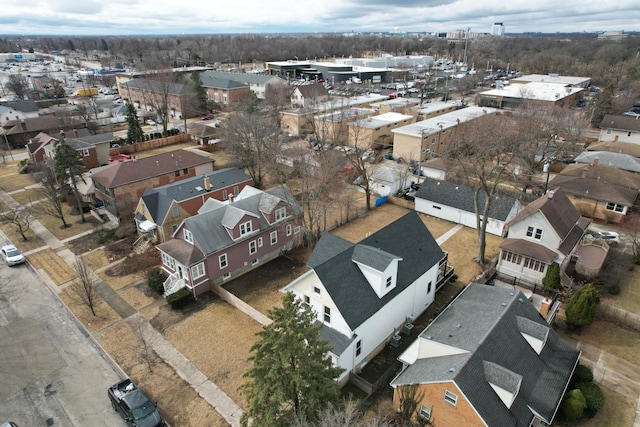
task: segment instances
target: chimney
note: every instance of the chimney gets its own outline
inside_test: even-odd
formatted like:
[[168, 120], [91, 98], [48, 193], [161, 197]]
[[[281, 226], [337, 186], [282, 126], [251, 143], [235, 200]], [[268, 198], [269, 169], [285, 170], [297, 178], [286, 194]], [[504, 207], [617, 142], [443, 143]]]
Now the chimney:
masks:
[[548, 190], [547, 195], [548, 199], [552, 199], [554, 194], [554, 191], [556, 190]]
[[204, 188], [206, 192], [211, 191], [210, 177], [205, 176], [203, 180], [204, 182]]
[[587, 177], [588, 168], [586, 167], [585, 166], [582, 170], [581, 178], [586, 179], [584, 178], [588, 178]]
[[229, 203], [233, 203], [234, 202], [235, 194], [232, 193], [228, 195], [228, 197]]
[[539, 312], [545, 319], [549, 311], [551, 305], [551, 301], [549, 298], [545, 297], [541, 304], [539, 311]]
[[23, 131], [26, 131], [27, 129], [26, 124], [24, 120], [21, 120], [20, 123]]
[[77, 129], [73, 129], [73, 134], [74, 138], [78, 138], [79, 136]]
[[[61, 129], [59, 133], [61, 138], [65, 138], [65, 132], [62, 130]], [[22, 123], [24, 123], [23, 121]]]
[[599, 164], [599, 157], [596, 156], [593, 161], [593, 165], [595, 166]]

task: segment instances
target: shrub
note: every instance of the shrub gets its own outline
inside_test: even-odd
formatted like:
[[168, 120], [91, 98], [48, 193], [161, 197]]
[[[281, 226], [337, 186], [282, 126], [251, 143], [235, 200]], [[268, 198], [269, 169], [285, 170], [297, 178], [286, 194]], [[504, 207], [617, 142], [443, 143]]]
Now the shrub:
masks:
[[99, 244], [103, 244], [109, 241], [114, 239], [115, 234], [114, 230], [103, 230], [98, 233], [98, 237], [97, 239]]
[[616, 285], [615, 285], [608, 287], [608, 293], [612, 295], [618, 295], [620, 292], [620, 286]]
[[163, 284], [166, 279], [159, 268], [153, 268], [147, 272], [147, 282], [149, 287], [159, 294], [163, 294], [164, 290]]
[[581, 390], [574, 389], [567, 393], [567, 396], [563, 402], [561, 407], [561, 411], [564, 418], [568, 421], [574, 421], [581, 417], [586, 407], [586, 400], [582, 394]]
[[187, 288], [183, 288], [178, 291], [166, 297], [167, 302], [172, 309], [178, 309], [185, 306], [194, 301], [194, 298], [191, 292]]
[[562, 288], [560, 276], [560, 267], [558, 263], [552, 263], [549, 267], [542, 281], [543, 284], [546, 289], [560, 289]]
[[582, 383], [578, 383], [577, 386], [580, 390], [585, 398], [586, 402], [586, 408], [594, 413], [603, 408], [605, 400], [604, 394], [598, 385], [592, 382], [584, 382]]
[[573, 379], [574, 383], [587, 383], [593, 381], [593, 373], [591, 369], [583, 365], [578, 364], [574, 372]]

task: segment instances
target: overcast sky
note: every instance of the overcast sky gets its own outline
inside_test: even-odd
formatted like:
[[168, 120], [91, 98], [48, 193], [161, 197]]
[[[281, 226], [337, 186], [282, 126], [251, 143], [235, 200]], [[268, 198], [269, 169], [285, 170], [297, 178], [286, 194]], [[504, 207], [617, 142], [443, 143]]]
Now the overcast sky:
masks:
[[587, 32], [611, 30], [640, 31], [640, 0], [511, 0], [506, 2], [502, 0], [318, 0], [314, 1], [266, 0], [207, 1], [195, 0], [0, 0], [0, 34], [108, 35], [158, 34], [272, 33], [287, 32], [445, 32], [470, 27], [472, 32], [490, 32], [493, 22], [503, 22], [507, 33], [536, 32]]

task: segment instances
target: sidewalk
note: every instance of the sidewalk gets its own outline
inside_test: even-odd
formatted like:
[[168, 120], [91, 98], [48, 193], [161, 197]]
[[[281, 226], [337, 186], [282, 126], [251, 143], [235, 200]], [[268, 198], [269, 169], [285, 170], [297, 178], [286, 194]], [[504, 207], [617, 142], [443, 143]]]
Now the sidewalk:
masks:
[[[179, 376], [183, 379], [233, 427], [239, 427], [243, 410], [229, 396], [210, 380], [167, 340], [142, 316], [114, 290], [93, 271], [92, 271], [97, 284], [96, 289], [101, 298], [125, 321], [131, 324], [137, 322], [151, 338], [149, 342], [153, 349], [163, 361], [173, 368]], [[45, 242], [46, 246], [30, 251], [26, 255], [48, 248], [54, 250], [72, 269], [77, 256], [70, 250], [54, 235], [39, 222], [35, 218], [31, 224], [31, 230]], [[0, 191], [0, 199], [9, 207], [19, 205], [16, 201], [4, 191]], [[65, 240], [66, 242], [90, 233], [86, 232]], [[43, 277], [43, 281], [47, 282], [48, 278]], [[38, 270], [39, 275], [45, 273]], [[101, 351], [106, 352], [101, 346]], [[85, 329], [86, 333], [91, 333]]]

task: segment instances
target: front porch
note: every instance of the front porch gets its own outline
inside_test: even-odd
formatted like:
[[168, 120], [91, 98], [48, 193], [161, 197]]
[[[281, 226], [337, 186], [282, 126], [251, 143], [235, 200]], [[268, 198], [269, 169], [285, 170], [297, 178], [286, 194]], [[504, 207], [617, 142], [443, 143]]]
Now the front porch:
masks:
[[186, 281], [179, 272], [175, 272], [168, 277], [163, 283], [164, 293], [163, 295], [166, 297], [178, 291], [183, 288], [187, 287]]

